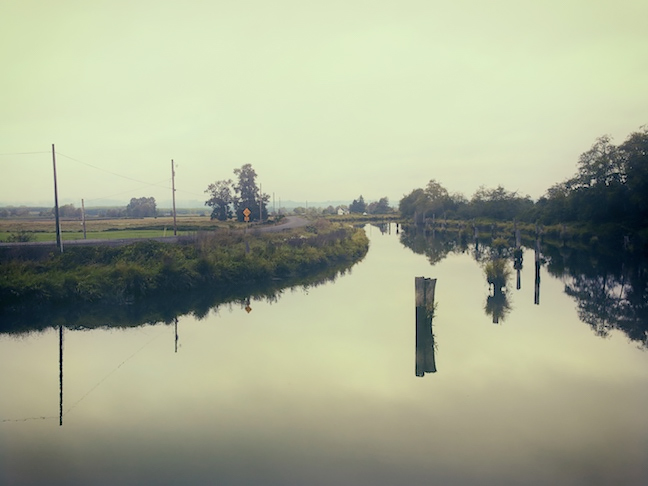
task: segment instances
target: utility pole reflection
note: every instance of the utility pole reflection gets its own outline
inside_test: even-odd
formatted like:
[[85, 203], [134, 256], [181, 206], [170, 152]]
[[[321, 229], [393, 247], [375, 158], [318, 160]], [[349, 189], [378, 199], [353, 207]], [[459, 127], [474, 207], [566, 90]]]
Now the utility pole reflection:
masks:
[[178, 349], [178, 342], [179, 338], [178, 333], [178, 318], [176, 317], [174, 317], [175, 325], [175, 353], [177, 353]]
[[63, 326], [59, 324], [59, 426], [63, 426]]

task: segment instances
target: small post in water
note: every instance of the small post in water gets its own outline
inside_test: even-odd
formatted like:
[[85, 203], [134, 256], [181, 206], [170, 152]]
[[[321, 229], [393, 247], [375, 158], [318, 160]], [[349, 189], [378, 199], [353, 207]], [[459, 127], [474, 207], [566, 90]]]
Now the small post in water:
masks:
[[415, 372], [417, 377], [422, 377], [427, 373], [436, 372], [435, 355], [435, 345], [434, 336], [432, 330], [432, 321], [434, 313], [434, 306], [436, 279], [421, 277], [415, 277], [415, 294], [416, 338], [416, 367]]

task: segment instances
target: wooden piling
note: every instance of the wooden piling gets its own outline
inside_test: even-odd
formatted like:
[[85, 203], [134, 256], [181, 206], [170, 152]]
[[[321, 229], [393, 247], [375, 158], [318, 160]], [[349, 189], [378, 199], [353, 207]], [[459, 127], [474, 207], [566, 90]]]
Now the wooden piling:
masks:
[[416, 328], [416, 353], [415, 372], [416, 376], [421, 377], [425, 375], [425, 373], [436, 372], [436, 367], [434, 349], [435, 344], [432, 329], [432, 323], [434, 312], [434, 306], [436, 279], [421, 277], [415, 277], [415, 306]]

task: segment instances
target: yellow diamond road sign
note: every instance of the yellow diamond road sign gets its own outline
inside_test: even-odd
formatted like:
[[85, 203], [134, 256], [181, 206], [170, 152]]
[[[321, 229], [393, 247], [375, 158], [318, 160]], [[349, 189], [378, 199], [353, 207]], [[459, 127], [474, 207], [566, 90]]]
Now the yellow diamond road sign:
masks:
[[251, 212], [248, 207], [243, 210], [244, 218], [244, 219], [246, 222], [249, 221], [249, 217], [251, 213]]

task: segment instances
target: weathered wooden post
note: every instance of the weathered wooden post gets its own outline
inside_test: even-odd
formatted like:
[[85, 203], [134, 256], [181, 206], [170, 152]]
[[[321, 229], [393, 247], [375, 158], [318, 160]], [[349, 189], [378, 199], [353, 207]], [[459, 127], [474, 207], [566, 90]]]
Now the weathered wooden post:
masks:
[[517, 219], [514, 219], [514, 232], [515, 240], [514, 263], [514, 268], [516, 271], [516, 289], [519, 290], [521, 289], [521, 273], [523, 256], [523, 252], [521, 248], [521, 236], [519, 228], [518, 229]]
[[416, 328], [416, 349], [415, 372], [416, 376], [423, 377], [425, 373], [436, 372], [434, 348], [435, 344], [434, 337], [432, 330], [432, 321], [434, 313], [434, 304], [436, 279], [421, 277], [415, 277], [415, 306]]
[[539, 306], [540, 302], [540, 265], [541, 267], [540, 258], [540, 239], [537, 235], [535, 245], [535, 275], [534, 298], [534, 304]]

